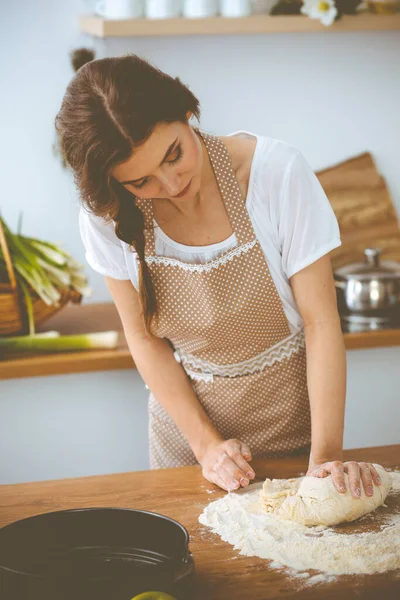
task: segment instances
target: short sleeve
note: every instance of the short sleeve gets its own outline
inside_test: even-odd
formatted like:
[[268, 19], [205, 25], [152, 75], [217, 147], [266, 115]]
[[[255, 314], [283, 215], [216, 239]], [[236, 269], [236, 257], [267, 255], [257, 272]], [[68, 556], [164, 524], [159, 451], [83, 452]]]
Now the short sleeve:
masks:
[[286, 170], [278, 211], [278, 234], [282, 260], [282, 267], [288, 279], [299, 271], [310, 265], [335, 248], [341, 245], [339, 226], [336, 217], [328, 199], [316, 175], [300, 151], [297, 150]]
[[85, 257], [89, 265], [96, 271], [101, 274], [115, 279], [126, 280], [130, 279], [125, 259], [122, 243], [115, 234], [113, 222], [91, 214], [81, 206], [79, 217], [79, 226], [81, 238], [85, 248]]

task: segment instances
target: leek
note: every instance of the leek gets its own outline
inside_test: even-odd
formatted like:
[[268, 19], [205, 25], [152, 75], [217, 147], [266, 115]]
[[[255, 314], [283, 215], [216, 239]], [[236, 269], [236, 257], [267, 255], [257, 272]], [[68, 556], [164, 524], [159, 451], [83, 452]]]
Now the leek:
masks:
[[[60, 333], [58, 331], [52, 330], [53, 331], [49, 331], [37, 333], [33, 334], [33, 336], [33, 337], [44, 338], [58, 338], [60, 337]], [[19, 336], [19, 338], [24, 337], [29, 338], [27, 337], [32, 337], [32, 336]]]
[[[84, 267], [63, 249], [52, 243], [21, 235], [21, 216], [18, 225], [18, 234], [12, 234], [4, 219], [0, 217], [10, 252], [12, 262], [15, 269], [18, 283], [23, 290], [28, 307], [27, 289], [22, 286], [26, 283], [48, 306], [58, 306], [63, 290], [74, 290], [85, 297], [89, 297], [91, 293], [86, 276], [83, 272]], [[4, 259], [0, 248], [0, 280], [2, 279], [1, 274], [6, 270]], [[30, 323], [30, 333], [32, 333], [32, 328]]]
[[16, 270], [27, 283], [29, 283], [34, 290], [47, 305], [53, 305], [57, 304], [61, 297], [61, 295], [54, 286], [51, 285], [47, 277], [43, 274], [41, 279], [37, 271], [34, 270], [28, 266], [27, 268], [16, 258], [14, 264]]
[[67, 262], [66, 258], [57, 248], [45, 243], [35, 239], [25, 238], [26, 244], [40, 256], [53, 263], [59, 266], [64, 266]]
[[86, 334], [60, 335], [54, 335], [55, 331], [50, 334], [40, 334], [24, 336], [0, 337], [0, 356], [4, 356], [8, 354], [24, 352], [43, 352], [47, 353], [99, 349], [112, 349], [116, 348], [118, 341], [118, 331], [106, 331]]
[[27, 288], [27, 287], [24, 282], [21, 281], [20, 283], [25, 299], [28, 318], [29, 332], [30, 336], [34, 335], [35, 331], [34, 314], [33, 306], [31, 297]]
[[56, 267], [49, 263], [48, 263], [40, 258], [38, 258], [37, 261], [40, 266], [46, 271], [49, 278], [51, 280], [55, 283], [59, 283], [61, 285], [65, 286], [69, 286], [71, 282], [71, 276], [68, 272]]

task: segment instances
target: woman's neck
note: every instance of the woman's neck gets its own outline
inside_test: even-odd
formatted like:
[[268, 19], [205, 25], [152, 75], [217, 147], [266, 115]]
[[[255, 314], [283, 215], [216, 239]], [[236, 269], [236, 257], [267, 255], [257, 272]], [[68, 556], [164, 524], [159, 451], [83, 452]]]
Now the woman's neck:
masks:
[[167, 205], [172, 214], [176, 213], [188, 220], [199, 218], [207, 209], [207, 204], [210, 200], [219, 190], [208, 153], [202, 138], [199, 135], [199, 143], [201, 143], [202, 153], [202, 169], [201, 174], [200, 189], [194, 196], [184, 200], [178, 199], [165, 199], [164, 207]]

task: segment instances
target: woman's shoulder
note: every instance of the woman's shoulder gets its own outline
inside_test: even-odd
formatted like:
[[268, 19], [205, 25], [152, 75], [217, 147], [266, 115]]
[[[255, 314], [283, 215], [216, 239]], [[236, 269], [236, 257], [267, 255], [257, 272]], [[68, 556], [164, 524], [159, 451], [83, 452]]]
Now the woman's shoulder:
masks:
[[119, 245], [122, 243], [115, 234], [115, 224], [112, 219], [95, 215], [85, 207], [81, 205], [79, 212], [79, 225], [82, 233], [84, 232], [87, 236], [101, 238], [114, 244]]
[[241, 168], [252, 172], [252, 179], [265, 187], [265, 185], [272, 185], [283, 184], [286, 178], [287, 174], [296, 158], [301, 155], [300, 150], [295, 146], [277, 138], [246, 131], [238, 131], [226, 136], [228, 148], [232, 148], [235, 154], [237, 163], [237, 168], [240, 172]]
[[125, 256], [123, 249], [123, 243], [116, 235], [114, 229], [114, 224], [112, 220], [97, 216], [87, 210], [85, 207], [81, 206], [79, 214], [79, 226], [81, 238], [86, 251], [85, 254], [86, 260], [93, 269], [103, 275], [118, 279], [128, 279], [130, 278], [126, 263]]

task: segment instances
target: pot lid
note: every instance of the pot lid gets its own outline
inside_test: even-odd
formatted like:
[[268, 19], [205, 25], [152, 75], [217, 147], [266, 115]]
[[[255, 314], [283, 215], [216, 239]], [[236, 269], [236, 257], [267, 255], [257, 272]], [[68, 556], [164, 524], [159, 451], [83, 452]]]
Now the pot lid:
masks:
[[335, 270], [335, 277], [343, 279], [383, 279], [400, 279], [400, 263], [393, 261], [380, 261], [380, 255], [383, 250], [376, 248], [366, 248], [364, 251], [365, 258], [364, 262], [350, 264]]

